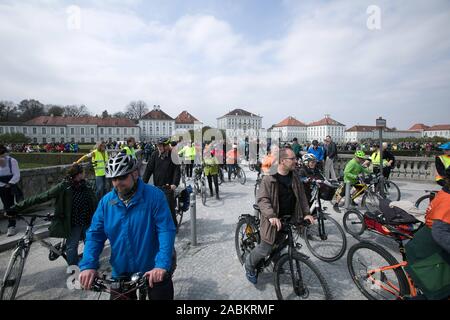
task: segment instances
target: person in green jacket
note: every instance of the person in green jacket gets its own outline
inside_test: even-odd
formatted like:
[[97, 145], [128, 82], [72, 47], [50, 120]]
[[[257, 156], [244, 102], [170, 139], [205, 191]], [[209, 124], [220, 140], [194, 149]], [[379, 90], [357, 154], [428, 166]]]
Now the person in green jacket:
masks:
[[302, 151], [301, 147], [298, 143], [298, 139], [296, 138], [293, 139], [292, 150], [293, 150], [295, 155], [297, 159], [301, 158], [301, 151]]
[[209, 187], [210, 191], [210, 196], [213, 197], [212, 179], [214, 180], [214, 184], [216, 192], [216, 199], [220, 201], [219, 192], [218, 178], [219, 170], [219, 162], [215, 155], [215, 149], [211, 149], [211, 145], [206, 145], [203, 160], [204, 169], [204, 173], [208, 180]]
[[49, 228], [50, 233], [50, 237], [67, 239], [67, 261], [69, 265], [78, 265], [78, 249], [79, 241], [85, 239], [85, 234], [91, 223], [92, 218], [97, 206], [97, 198], [95, 192], [91, 186], [86, 183], [82, 165], [75, 164], [68, 169], [67, 174], [63, 181], [53, 187], [49, 190], [33, 197], [31, 197], [13, 206], [8, 212], [9, 216], [22, 211], [35, 205], [44, 203], [54, 198], [55, 204], [54, 218]]
[[[355, 157], [348, 162], [344, 170], [344, 183], [348, 182], [353, 186], [358, 189], [357, 182], [358, 184], [358, 177], [362, 174], [370, 174], [371, 172], [367, 167], [370, 162], [368, 160], [363, 150], [359, 150], [355, 152]], [[341, 192], [336, 198], [336, 202], [333, 206], [337, 208], [341, 199], [345, 196], [345, 188], [342, 188]]]

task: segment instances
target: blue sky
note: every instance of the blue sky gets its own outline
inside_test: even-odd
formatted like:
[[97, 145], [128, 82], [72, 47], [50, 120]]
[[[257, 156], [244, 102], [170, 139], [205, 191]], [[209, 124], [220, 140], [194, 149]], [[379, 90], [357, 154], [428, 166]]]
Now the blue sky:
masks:
[[[130, 101], [141, 99], [152, 105], [159, 105], [174, 118], [185, 109], [207, 124], [216, 125], [216, 118], [235, 108], [242, 108], [264, 116], [263, 125], [267, 127], [291, 115], [304, 122], [317, 121], [327, 114], [350, 127], [356, 124], [373, 125], [379, 115], [388, 119], [388, 124], [405, 130], [415, 123], [438, 124], [450, 123], [450, 2], [446, 0], [422, 1], [418, 0], [378, 1], [355, 0], [339, 1], [254, 0], [190, 1], [99, 0], [83, 1], [31, 0], [24, 1], [0, 0], [0, 41], [4, 50], [0, 50], [0, 100], [19, 101], [26, 98], [34, 98], [49, 104], [86, 104], [94, 114], [107, 108], [111, 113], [123, 110]], [[366, 23], [370, 16], [365, 10], [374, 3], [380, 10], [380, 30], [369, 30]], [[75, 19], [73, 11], [66, 11], [71, 4], [79, 7], [79, 20]], [[80, 21], [80, 26], [73, 28], [73, 21]]]

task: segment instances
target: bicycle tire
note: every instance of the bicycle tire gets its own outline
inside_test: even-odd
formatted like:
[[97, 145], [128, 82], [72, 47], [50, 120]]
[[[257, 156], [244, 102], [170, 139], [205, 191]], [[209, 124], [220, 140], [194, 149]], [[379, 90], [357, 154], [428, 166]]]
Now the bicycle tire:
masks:
[[201, 187], [201, 194], [202, 204], [205, 206], [206, 205], [207, 197], [206, 187], [203, 184]]
[[[385, 195], [387, 199], [391, 200], [392, 201], [400, 201], [401, 197], [401, 193], [400, 189], [397, 184], [392, 181], [389, 180], [384, 182], [385, 186], [387, 184], [389, 185], [389, 189], [392, 189], [396, 191], [396, 196], [388, 197]], [[385, 187], [388, 188], [388, 186]]]
[[[320, 253], [320, 247], [330, 247], [331, 244], [333, 244], [330, 240], [330, 229], [331, 225], [324, 228], [326, 235], [321, 235], [319, 229], [319, 220], [314, 224], [304, 228], [304, 239], [307, 246], [309, 250], [314, 256], [323, 261], [328, 262], [333, 262], [338, 260], [345, 254], [347, 246], [347, 241], [345, 233], [342, 228], [336, 220], [329, 216], [325, 216], [323, 222], [328, 221], [336, 228], [338, 236], [342, 240], [342, 244], [341, 244], [337, 253], [332, 254], [328, 256]], [[315, 246], [319, 243], [319, 247]], [[334, 239], [335, 237], [331, 238]]]
[[176, 229], [177, 234], [182, 223], [183, 217], [183, 213], [182, 211], [178, 211], [176, 214], [176, 224], [177, 222]]
[[[379, 208], [379, 200], [383, 198], [379, 194], [368, 190], [363, 194], [361, 202], [361, 207], [368, 211], [372, 212], [377, 209]], [[368, 199], [370, 199], [370, 202], [368, 202]]]
[[[349, 209], [351, 210], [347, 210], [343, 217], [343, 224], [345, 231], [357, 239], [363, 234], [366, 228], [365, 222], [363, 214], [359, 211], [355, 209]], [[362, 226], [359, 228], [351, 228], [350, 226], [355, 224], [359, 224]], [[350, 218], [351, 214], [357, 216], [353, 219]]]
[[260, 183], [262, 182], [258, 181], [255, 183], [254, 190], [254, 195], [256, 199], [257, 195], [260, 185]]
[[[23, 248], [19, 248], [14, 251], [12, 255], [3, 279], [0, 290], [0, 300], [14, 300], [19, 286], [23, 271], [26, 258], [26, 254]], [[12, 290], [8, 290], [9, 287]]]
[[[274, 269], [274, 281], [275, 289], [278, 300], [290, 300], [290, 298], [305, 300], [311, 297], [311, 289], [315, 289], [306, 283], [307, 288], [302, 297], [295, 293], [292, 282], [292, 277], [283, 277], [287, 283], [286, 286], [288, 292], [293, 291], [289, 294], [286, 293], [286, 290], [282, 290], [281, 286], [283, 281], [279, 280], [283, 276], [287, 274], [284, 266], [286, 263], [288, 268], [287, 270], [290, 275], [289, 260], [289, 254], [285, 254], [276, 262]], [[299, 264], [303, 279], [305, 282], [305, 271], [309, 269], [312, 272], [310, 277], [313, 276], [318, 280], [318, 291], [323, 296], [322, 300], [327, 300], [331, 300], [332, 296], [328, 285], [325, 279], [317, 267], [309, 259], [294, 251], [292, 256], [294, 268]], [[315, 300], [321, 300], [317, 297], [312, 297]]]
[[[237, 225], [235, 233], [235, 247], [239, 262], [242, 264], [244, 264], [246, 258], [250, 251], [254, 249], [256, 245], [260, 243], [259, 228], [253, 216], [247, 216], [240, 219]], [[241, 230], [244, 225], [244, 228], [241, 232]], [[243, 237], [246, 236], [246, 238]]]
[[433, 195], [429, 194], [421, 197], [415, 202], [415, 207], [418, 209], [422, 209], [424, 208], [423, 205], [426, 204], [426, 208], [422, 211], [426, 212], [424, 211], [427, 209], [431, 202], [433, 197], [431, 196]]
[[241, 185], [245, 185], [246, 181], [246, 176], [244, 170], [241, 168], [239, 169], [238, 170], [237, 176], [239, 181]]
[[[376, 285], [371, 283], [371, 291], [365, 288], [363, 284], [358, 279], [360, 278], [359, 274], [355, 271], [353, 262], [355, 254], [358, 250], [363, 249], [371, 250], [380, 256], [390, 265], [396, 265], [400, 263], [387, 251], [382, 247], [378, 245], [364, 241], [362, 241], [351, 247], [347, 256], [347, 266], [351, 277], [356, 286], [365, 297], [370, 300], [386, 300], [381, 298], [380, 294], [375, 294]], [[398, 269], [389, 270], [391, 276], [388, 282], [392, 283], [394, 274], [397, 280], [400, 296], [404, 296], [410, 293], [408, 282], [405, 274], [402, 268], [396, 268]], [[373, 266], [368, 264], [365, 268], [380, 268], [383, 267], [379, 265]], [[378, 280], [386, 278], [387, 279], [386, 273], [383, 272]], [[397, 299], [394, 295], [386, 291], [385, 291], [388, 296]], [[364, 253], [363, 257], [367, 260], [368, 255]], [[367, 278], [367, 272], [362, 276]], [[362, 279], [365, 283], [367, 280]], [[370, 263], [366, 262], [364, 263], [369, 264]]]

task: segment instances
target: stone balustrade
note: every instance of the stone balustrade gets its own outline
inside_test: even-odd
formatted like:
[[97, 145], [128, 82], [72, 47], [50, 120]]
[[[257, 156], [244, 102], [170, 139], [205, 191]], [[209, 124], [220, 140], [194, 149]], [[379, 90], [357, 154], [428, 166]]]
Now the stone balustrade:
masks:
[[[431, 157], [396, 157], [396, 162], [395, 166], [391, 172], [391, 178], [399, 180], [424, 181], [430, 182], [435, 180], [436, 171], [435, 164], [435, 158]], [[339, 155], [339, 158], [335, 162], [335, 170], [337, 175], [343, 175], [344, 168], [347, 163], [353, 156], [343, 154], [345, 155]]]

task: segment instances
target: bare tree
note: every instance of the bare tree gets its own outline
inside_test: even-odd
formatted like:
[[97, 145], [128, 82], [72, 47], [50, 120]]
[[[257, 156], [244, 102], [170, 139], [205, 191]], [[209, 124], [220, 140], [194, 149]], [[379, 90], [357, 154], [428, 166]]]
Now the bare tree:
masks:
[[114, 113], [112, 116], [112, 117], [117, 118], [126, 118], [126, 114], [123, 112], [116, 112], [118, 113]]
[[104, 119], [105, 118], [111, 117], [110, 116], [107, 110], [105, 110], [102, 112], [102, 116], [100, 116]]
[[18, 109], [16, 105], [13, 102], [9, 101], [0, 101], [0, 121], [5, 122], [18, 120]]
[[64, 108], [60, 106], [56, 105], [46, 105], [47, 113], [50, 117], [51, 115], [55, 116], [62, 116], [64, 113]]
[[38, 101], [33, 99], [29, 100], [24, 100], [19, 103], [18, 108], [21, 114], [20, 117], [22, 121], [27, 121], [40, 116], [44, 116], [45, 114], [44, 105]]
[[138, 100], [140, 101], [134, 101], [130, 102], [126, 109], [126, 117], [130, 119], [131, 120], [135, 120], [135, 121], [139, 120], [149, 112], [149, 110], [147, 105], [144, 101]]
[[76, 106], [78, 105], [70, 105], [65, 107], [64, 108], [64, 116], [71, 117], [81, 117], [90, 116], [90, 114], [86, 106], [84, 105]]

